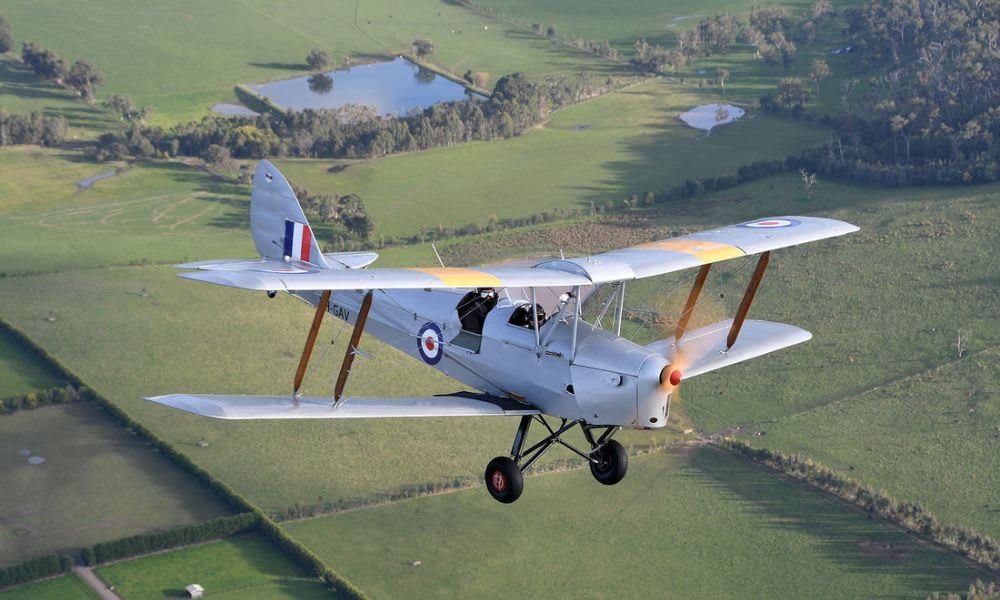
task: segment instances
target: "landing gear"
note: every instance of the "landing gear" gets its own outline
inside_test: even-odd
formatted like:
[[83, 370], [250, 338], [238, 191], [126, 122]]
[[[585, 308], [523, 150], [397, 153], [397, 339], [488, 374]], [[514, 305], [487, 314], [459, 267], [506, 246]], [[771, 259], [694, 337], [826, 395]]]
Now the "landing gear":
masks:
[[[487, 490], [493, 498], [503, 503], [512, 503], [519, 498], [523, 490], [523, 473], [554, 444], [560, 444], [588, 461], [592, 473], [596, 480], [605, 485], [614, 485], [623, 479], [627, 471], [628, 459], [626, 450], [620, 443], [609, 438], [620, 428], [615, 426], [595, 427], [578, 420], [562, 419], [559, 427], [554, 429], [542, 415], [527, 415], [522, 417], [511, 452], [510, 457], [495, 457], [487, 466], [484, 474]], [[591, 448], [589, 452], [582, 451], [561, 439], [562, 434], [579, 425]], [[531, 422], [537, 420], [548, 432], [547, 436], [526, 450], [524, 446]], [[594, 436], [594, 430], [603, 430], [599, 437]]]
[[590, 462], [591, 473], [597, 481], [605, 485], [614, 485], [621, 481], [626, 474], [628, 465], [628, 456], [624, 447], [615, 440], [611, 440], [592, 453], [598, 462]]
[[523, 475], [516, 463], [510, 457], [496, 457], [486, 466], [485, 477], [487, 489], [493, 498], [502, 503], [511, 503], [519, 498], [523, 490]]

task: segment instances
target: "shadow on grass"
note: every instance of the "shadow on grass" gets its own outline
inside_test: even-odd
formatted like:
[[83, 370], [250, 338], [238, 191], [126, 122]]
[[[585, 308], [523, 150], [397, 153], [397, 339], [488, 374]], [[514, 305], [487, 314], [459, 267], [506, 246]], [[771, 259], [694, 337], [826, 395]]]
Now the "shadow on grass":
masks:
[[[986, 574], [985, 570], [951, 552], [929, 544], [897, 527], [882, 521], [871, 519], [868, 514], [802, 482], [790, 479], [764, 467], [714, 448], [701, 448], [691, 454], [682, 471], [685, 476], [698, 478], [718, 489], [719, 493], [736, 498], [758, 517], [758, 526], [799, 531], [815, 539], [818, 547], [832, 560], [851, 573], [876, 575], [889, 572], [901, 575], [900, 580], [912, 585], [911, 596], [932, 589], [963, 589], [973, 580]], [[881, 554], [867, 549], [871, 542], [897, 549], [893, 553]], [[909, 593], [899, 589], [901, 595]]]

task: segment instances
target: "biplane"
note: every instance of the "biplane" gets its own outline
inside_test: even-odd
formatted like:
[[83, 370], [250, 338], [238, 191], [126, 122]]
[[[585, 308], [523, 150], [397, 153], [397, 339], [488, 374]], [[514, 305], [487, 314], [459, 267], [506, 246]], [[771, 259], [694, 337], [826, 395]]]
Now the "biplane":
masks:
[[[540, 260], [534, 265], [463, 268], [371, 268], [378, 255], [371, 252], [322, 252], [291, 186], [273, 164], [261, 160], [253, 177], [250, 212], [252, 236], [260, 257], [252, 260], [217, 260], [181, 264], [183, 278], [266, 293], [286, 292], [316, 308], [289, 394], [252, 396], [176, 394], [148, 398], [163, 405], [219, 419], [316, 419], [505, 416], [520, 418], [510, 453], [490, 460], [483, 476], [490, 495], [502, 503], [514, 502], [523, 491], [523, 473], [556, 443], [586, 459], [597, 482], [610, 486], [624, 479], [628, 464], [626, 449], [613, 437], [621, 428], [654, 429], [666, 427], [672, 396], [684, 380], [810, 340], [811, 333], [791, 325], [746, 318], [774, 250], [851, 233], [859, 228], [838, 220], [797, 216], [772, 217], [584, 257]], [[468, 390], [427, 397], [351, 397], [343, 393], [365, 332], [460, 382]], [[631, 281], [688, 269], [698, 270], [672, 337], [643, 346], [621, 336], [626, 285]], [[757, 256], [756, 264], [735, 317], [694, 330], [688, 325], [713, 263]], [[323, 318], [328, 313], [354, 326], [331, 397], [303, 397], [299, 392]], [[591, 323], [582, 314], [585, 290], [606, 289]], [[546, 287], [564, 290], [545, 311], [538, 294]], [[530, 425], [543, 427], [541, 441], [527, 445]], [[564, 439], [573, 428], [580, 428], [586, 445]]]

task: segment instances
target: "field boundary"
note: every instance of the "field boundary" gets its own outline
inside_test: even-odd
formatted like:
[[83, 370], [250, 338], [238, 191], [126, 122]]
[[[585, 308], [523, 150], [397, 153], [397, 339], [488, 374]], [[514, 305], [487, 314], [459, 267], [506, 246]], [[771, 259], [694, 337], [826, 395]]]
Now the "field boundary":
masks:
[[[280, 551], [311, 575], [323, 581], [330, 590], [358, 600], [366, 600], [367, 596], [347, 579], [325, 565], [319, 557], [306, 547], [292, 538], [262, 509], [244, 497], [168, 443], [157, 436], [149, 429], [134, 419], [124, 410], [87, 385], [64, 365], [21, 330], [0, 317], [0, 327], [12, 335], [40, 358], [46, 361], [69, 382], [80, 389], [84, 398], [93, 402], [129, 431], [133, 432], [177, 466], [207, 487], [223, 500], [231, 510], [255, 515], [257, 519], [257, 530]], [[13, 568], [32, 561], [40, 561], [39, 575], [18, 581], [23, 583], [54, 574], [56, 569], [69, 570], [72, 559], [55, 555], [47, 555], [38, 559], [32, 559], [8, 568]], [[128, 549], [130, 537], [105, 544], [118, 544]], [[160, 531], [142, 535], [162, 536], [165, 532]], [[183, 527], [200, 527], [203, 523]], [[24, 575], [33, 575], [32, 571]]]
[[875, 490], [846, 475], [797, 454], [789, 455], [777, 450], [753, 448], [749, 443], [727, 436], [720, 441], [708, 443], [713, 446], [809, 485], [869, 514], [870, 518], [877, 516], [923, 539], [952, 551], [962, 556], [994, 573], [1000, 574], [1000, 543], [969, 528], [943, 523], [918, 502], [898, 501], [881, 490]]

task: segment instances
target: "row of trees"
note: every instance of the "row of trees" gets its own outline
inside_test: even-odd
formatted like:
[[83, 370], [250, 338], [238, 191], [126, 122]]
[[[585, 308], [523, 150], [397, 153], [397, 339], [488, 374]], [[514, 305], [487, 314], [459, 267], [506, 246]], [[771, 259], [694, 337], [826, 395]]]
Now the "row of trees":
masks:
[[260, 523], [259, 516], [251, 511], [239, 514], [219, 517], [205, 522], [181, 526], [165, 530], [146, 533], [98, 544], [83, 549], [82, 558], [85, 565], [91, 566], [121, 559], [226, 537], [257, 530]]
[[42, 47], [32, 42], [25, 42], [22, 46], [22, 61], [38, 75], [43, 78], [63, 85], [77, 94], [88, 102], [94, 99], [97, 87], [105, 82], [103, 76], [91, 62], [82, 59], [69, 66], [65, 60], [53, 51]]
[[25, 394], [17, 394], [8, 398], [0, 399], [0, 415], [5, 415], [24, 410], [31, 410], [44, 406], [77, 402], [83, 398], [80, 388], [69, 383], [62, 387], [55, 387], [37, 392], [32, 392]]
[[0, 570], [0, 589], [68, 572], [72, 567], [75, 561], [69, 556], [63, 555], [50, 554], [11, 565]]
[[722, 442], [722, 446], [736, 453], [750, 458], [792, 477], [805, 481], [846, 501], [872, 514], [891, 521], [907, 530], [912, 531], [950, 548], [991, 569], [1000, 569], [1000, 544], [967, 528], [942, 523], [921, 504], [896, 500], [883, 491], [866, 486], [853, 479], [812, 461], [795, 455], [788, 455], [774, 450], [754, 448], [744, 441], [726, 437]]
[[0, 107], [0, 146], [24, 144], [47, 146], [54, 146], [65, 140], [67, 133], [68, 125], [66, 119], [61, 116], [51, 116], [36, 112], [26, 114], [8, 114]]
[[437, 104], [424, 110], [397, 117], [381, 117], [370, 107], [352, 105], [332, 110], [314, 110], [274, 112], [254, 117], [210, 117], [169, 129], [132, 126], [125, 131], [100, 136], [93, 151], [99, 159], [120, 159], [129, 156], [177, 155], [200, 156], [212, 145], [224, 146], [235, 158], [261, 158], [265, 156], [319, 157], [324, 158], [376, 156], [457, 144], [470, 141], [513, 137], [544, 120], [551, 110], [609, 90], [618, 84], [618, 80], [582, 75], [575, 77], [551, 76], [535, 84], [520, 73], [498, 79], [490, 98]]
[[979, 579], [971, 584], [966, 592], [960, 593], [935, 593], [928, 596], [926, 600], [1000, 600], [1000, 586], [995, 582], [986, 583]]
[[293, 186], [296, 195], [306, 213], [317, 216], [324, 223], [338, 223], [342, 225], [353, 235], [366, 240], [370, 238], [375, 229], [375, 221], [366, 211], [362, 199], [356, 194], [339, 195], [335, 194], [327, 195], [314, 195], [305, 187]]

